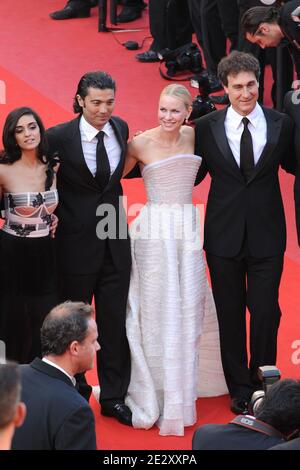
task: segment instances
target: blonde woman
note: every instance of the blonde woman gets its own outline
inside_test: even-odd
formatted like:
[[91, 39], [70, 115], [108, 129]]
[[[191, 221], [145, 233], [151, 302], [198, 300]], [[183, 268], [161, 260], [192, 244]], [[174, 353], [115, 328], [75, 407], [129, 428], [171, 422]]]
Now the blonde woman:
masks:
[[192, 110], [192, 97], [184, 86], [176, 84], [167, 86], [161, 93], [158, 112], [158, 126], [135, 137], [129, 145], [124, 175], [139, 161], [148, 197], [147, 203], [131, 225], [132, 270], [128, 301], [126, 328], [132, 359], [131, 379], [125, 404], [131, 408], [133, 427], [147, 429], [156, 424], [160, 429], [160, 435], [184, 435], [184, 426], [192, 426], [196, 421], [196, 400], [198, 396], [220, 395], [227, 392], [220, 360], [218, 329], [214, 304], [207, 280], [200, 236], [200, 223], [199, 212], [192, 203], [192, 193], [196, 176], [201, 163], [201, 157], [194, 154], [194, 129], [185, 125]]

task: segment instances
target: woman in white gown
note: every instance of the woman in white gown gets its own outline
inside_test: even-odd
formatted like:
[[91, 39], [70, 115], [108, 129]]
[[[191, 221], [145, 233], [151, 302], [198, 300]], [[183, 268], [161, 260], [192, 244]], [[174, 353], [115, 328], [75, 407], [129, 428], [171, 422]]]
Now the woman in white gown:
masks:
[[194, 129], [183, 124], [190, 115], [192, 100], [190, 93], [184, 86], [176, 84], [165, 87], [160, 97], [158, 114], [159, 126], [135, 137], [130, 144], [124, 172], [125, 174], [139, 161], [148, 197], [147, 203], [130, 227], [132, 258], [132, 269], [128, 300], [126, 327], [131, 353], [131, 379], [125, 403], [131, 408], [133, 427], [148, 429], [157, 423], [161, 435], [184, 435], [184, 426], [192, 426], [196, 421], [196, 400], [198, 396], [215, 396], [227, 393], [220, 357], [218, 327], [214, 303], [207, 280], [200, 236], [201, 231], [199, 212], [192, 202], [192, 193], [197, 172], [201, 163], [201, 157], [194, 155]]

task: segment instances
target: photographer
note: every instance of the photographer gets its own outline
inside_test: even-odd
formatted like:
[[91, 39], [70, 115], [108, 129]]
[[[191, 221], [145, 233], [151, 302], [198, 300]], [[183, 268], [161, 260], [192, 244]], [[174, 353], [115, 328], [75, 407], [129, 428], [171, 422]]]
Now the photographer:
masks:
[[193, 438], [193, 450], [263, 450], [282, 443], [294, 437], [298, 437], [300, 426], [300, 381], [291, 379], [286, 379], [277, 382], [272, 385], [255, 413], [255, 417], [250, 415], [240, 415], [228, 424], [209, 424], [202, 426], [195, 431]]
[[243, 33], [248, 41], [254, 44], [258, 44], [261, 48], [276, 47], [283, 41], [288, 42], [288, 47], [294, 61], [298, 78], [300, 80], [300, 0], [290, 0], [279, 9], [272, 7], [254, 7], [249, 9], [243, 16], [241, 21]]

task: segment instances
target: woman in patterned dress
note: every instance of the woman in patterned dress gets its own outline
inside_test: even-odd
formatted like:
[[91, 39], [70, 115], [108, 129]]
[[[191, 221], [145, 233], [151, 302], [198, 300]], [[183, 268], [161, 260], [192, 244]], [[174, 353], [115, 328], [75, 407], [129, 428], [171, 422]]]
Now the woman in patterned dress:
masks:
[[57, 302], [56, 270], [54, 241], [51, 237], [51, 225], [55, 217], [53, 213], [58, 203], [56, 187], [56, 172], [58, 168], [58, 159], [47, 155], [47, 145], [44, 127], [40, 118], [31, 108], [23, 107], [14, 110], [7, 116], [3, 131], [3, 143], [4, 149], [0, 157], [0, 200], [2, 200], [2, 216], [5, 222], [0, 231], [0, 340], [4, 341], [6, 348], [6, 358], [22, 363], [27, 363], [40, 354], [40, 330], [44, 317]]

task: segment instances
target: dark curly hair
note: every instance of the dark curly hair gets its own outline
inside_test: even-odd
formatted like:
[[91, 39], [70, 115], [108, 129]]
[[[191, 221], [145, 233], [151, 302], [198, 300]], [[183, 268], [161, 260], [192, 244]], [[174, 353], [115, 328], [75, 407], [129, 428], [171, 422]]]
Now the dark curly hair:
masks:
[[88, 92], [88, 88], [92, 88], [104, 90], [105, 89], [110, 89], [115, 92], [116, 88], [116, 84], [110, 75], [105, 72], [99, 71], [89, 72], [82, 76], [78, 84], [77, 90], [74, 98], [73, 107], [74, 113], [78, 113], [82, 114], [82, 107], [78, 104], [77, 94], [83, 99], [87, 96]]
[[286, 436], [300, 429], [300, 381], [293, 379], [284, 379], [273, 384], [267, 392], [263, 401], [255, 415], [257, 419], [263, 421], [272, 426]]
[[228, 75], [232, 75], [235, 76], [241, 72], [253, 72], [258, 82], [260, 73], [260, 67], [259, 62], [252, 54], [238, 51], [233, 51], [227, 56], [222, 59], [221, 60], [218, 65], [218, 75], [223, 85], [228, 86]]
[[15, 129], [20, 118], [25, 115], [32, 115], [36, 121], [39, 127], [41, 140], [38, 149], [37, 158], [42, 162], [46, 164], [51, 160], [48, 155], [48, 144], [44, 126], [40, 117], [34, 110], [28, 107], [19, 107], [9, 113], [6, 119], [3, 130], [2, 138], [4, 149], [1, 153], [0, 158], [0, 163], [13, 163], [21, 158], [22, 151], [17, 144], [15, 136]]

